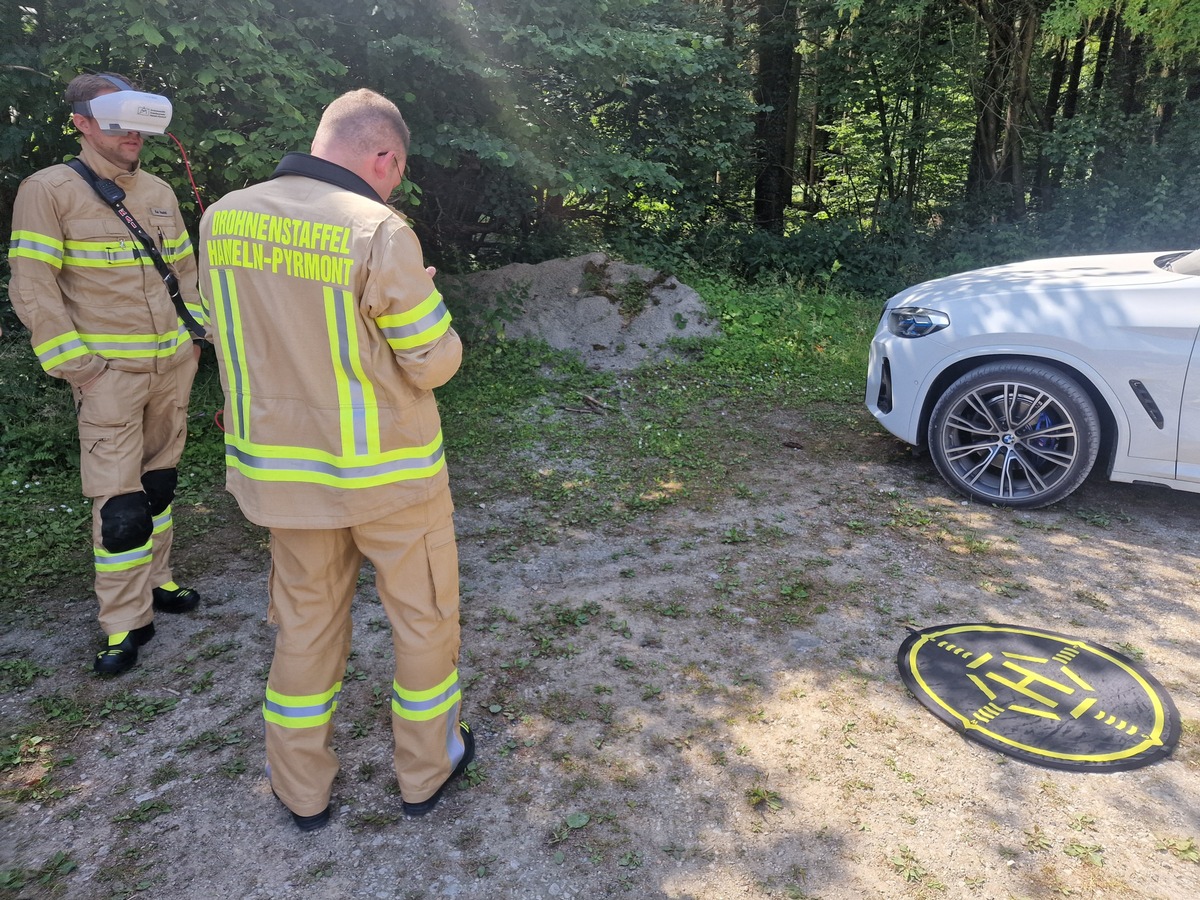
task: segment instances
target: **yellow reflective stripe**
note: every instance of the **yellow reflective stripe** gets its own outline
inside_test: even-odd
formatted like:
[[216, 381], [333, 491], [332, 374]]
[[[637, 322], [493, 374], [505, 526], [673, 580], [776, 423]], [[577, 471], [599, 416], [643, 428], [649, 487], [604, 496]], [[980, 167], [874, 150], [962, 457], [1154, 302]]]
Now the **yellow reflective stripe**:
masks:
[[441, 293], [435, 290], [426, 300], [404, 313], [378, 317], [376, 323], [382, 331], [390, 346], [396, 350], [410, 349], [436, 340], [448, 331], [452, 317], [445, 307]]
[[49, 372], [56, 366], [89, 353], [89, 349], [75, 330], [55, 337], [34, 347], [34, 351], [45, 371]]
[[423, 691], [411, 691], [400, 687], [397, 683], [393, 682], [392, 711], [397, 717], [410, 721], [428, 721], [444, 714], [462, 700], [457, 668], [439, 686]]
[[168, 505], [166, 509], [161, 513], [153, 518], [153, 535], [161, 534], [172, 527], [173, 521], [172, 506]]
[[12, 231], [9, 253], [9, 258], [24, 258], [34, 260], [48, 264], [57, 269], [61, 269], [63, 262], [63, 245], [62, 241], [50, 236], [23, 230]]
[[83, 268], [110, 267], [153, 266], [153, 261], [140, 245], [138, 241], [131, 235], [128, 240], [88, 241], [64, 241], [63, 265]]
[[430, 343], [445, 334], [449, 329], [451, 321], [451, 316], [448, 311], [427, 329], [407, 337], [395, 338], [388, 338], [388, 343], [394, 350], [404, 350]]
[[378, 454], [380, 449], [378, 406], [374, 389], [362, 366], [353, 293], [326, 287], [324, 291], [326, 321], [333, 367], [339, 402], [340, 434], [343, 456], [370, 457]]
[[331, 721], [332, 715], [337, 708], [342, 685], [340, 681], [323, 694], [293, 696], [285, 695], [268, 688], [262, 709], [265, 720], [285, 728], [306, 728], [325, 724]]
[[100, 547], [94, 547], [94, 566], [96, 572], [113, 572], [130, 570], [139, 566], [149, 564], [152, 560], [152, 541], [148, 541], [138, 548], [120, 553], [111, 553]]
[[165, 261], [173, 263], [188, 256], [193, 255], [193, 248], [189, 236], [185, 233], [176, 238], [163, 238], [162, 245], [160, 251]]
[[365, 488], [432, 477], [445, 467], [442, 437], [440, 432], [433, 442], [423, 447], [401, 449], [368, 457], [345, 457], [310, 448], [261, 445], [239, 439], [236, 435], [226, 433], [226, 464], [251, 479], [272, 482], [293, 482], [319, 484], [343, 488]]
[[208, 324], [206, 311], [203, 305], [185, 301], [184, 306], [200, 326], [204, 326]]
[[161, 335], [126, 335], [65, 333], [36, 346], [34, 351], [43, 367], [47, 372], [69, 360], [93, 353], [109, 358], [164, 358], [172, 356], [190, 346], [186, 330], [181, 326], [176, 333]]
[[181, 324], [175, 331], [158, 335], [144, 334], [79, 334], [90, 352], [99, 354], [107, 358], [163, 358], [171, 356], [191, 346], [187, 330]]
[[376, 393], [362, 365], [353, 294], [328, 287], [324, 289], [326, 320], [339, 399], [342, 453], [306, 447], [262, 444], [250, 440], [250, 374], [246, 363], [236, 281], [229, 269], [210, 269], [211, 299], [207, 301], [217, 330], [222, 336], [222, 358], [230, 410], [226, 425], [226, 465], [251, 479], [266, 482], [310, 483], [342, 488], [366, 488], [433, 477], [445, 468], [443, 438], [440, 431], [427, 445], [382, 451]]
[[217, 331], [223, 336], [222, 364], [225, 371], [230, 410], [230, 420], [224, 423], [227, 430], [226, 440], [248, 441], [248, 427], [250, 419], [250, 379], [244, 351], [244, 340], [238, 302], [236, 281], [232, 272], [226, 269], [211, 269], [210, 274], [213, 301], [212, 311]]

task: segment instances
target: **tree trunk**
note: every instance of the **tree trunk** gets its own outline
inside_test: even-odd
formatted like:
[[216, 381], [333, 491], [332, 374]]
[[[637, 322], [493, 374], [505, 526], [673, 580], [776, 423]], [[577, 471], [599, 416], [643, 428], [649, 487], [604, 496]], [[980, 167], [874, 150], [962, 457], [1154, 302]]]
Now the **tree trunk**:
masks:
[[1011, 188], [1006, 211], [1010, 217], [1019, 218], [1025, 214], [1025, 190], [1023, 152], [1021, 137], [1026, 106], [1030, 98], [1030, 67], [1040, 22], [1040, 10], [1037, 0], [976, 0], [970, 6], [978, 15], [987, 33], [988, 41], [984, 72], [976, 93], [977, 122], [966, 186], [968, 199], [982, 201], [999, 185]]
[[896, 199], [897, 190], [893, 140], [894, 140], [893, 127], [882, 83], [876, 65], [869, 59], [867, 64], [873, 87], [872, 92], [879, 121], [880, 139], [880, 152], [882, 160], [882, 169], [880, 173], [873, 217], [878, 215], [880, 206], [879, 200], [880, 191], [885, 194], [890, 203]]
[[1133, 35], [1127, 27], [1122, 25], [1118, 27], [1114, 44], [1113, 67], [1120, 91], [1120, 109], [1125, 116], [1131, 116], [1140, 110], [1140, 87], [1145, 68], [1145, 41], [1139, 36]]
[[801, 209], [807, 213], [819, 212], [823, 205], [823, 199], [819, 187], [826, 177], [824, 168], [819, 161], [820, 155], [828, 149], [828, 133], [822, 126], [826, 112], [823, 106], [819, 84], [815, 84], [810, 106], [805, 110], [805, 143], [802, 163], [799, 169], [799, 182], [802, 188]]
[[1005, 89], [1013, 56], [1014, 34], [1012, 21], [997, 14], [986, 0], [982, 0], [973, 7], [979, 15], [987, 33], [987, 47], [983, 74], [975, 91], [976, 123], [967, 175], [966, 192], [970, 200], [981, 201], [998, 179]]
[[1113, 36], [1116, 20], [1116, 11], [1110, 10], [1105, 16], [1101, 29], [1092, 80], [1091, 107], [1096, 110], [1101, 102], [1101, 93], [1103, 89], [1111, 52]]
[[[1068, 46], [1066, 40], [1062, 40], [1055, 54], [1046, 100], [1043, 106], [1041, 121], [1043, 133], [1048, 135], [1054, 132], [1067, 71], [1067, 62]], [[1050, 160], [1044, 150], [1039, 150], [1034, 179], [1031, 192], [1034, 197], [1045, 209], [1049, 204]]]
[[1068, 120], [1073, 119], [1078, 109], [1079, 91], [1085, 57], [1087, 42], [1087, 31], [1086, 26], [1074, 45], [1074, 50], [1069, 71], [1067, 86], [1063, 101], [1062, 118]]
[[905, 200], [910, 210], [917, 205], [920, 186], [921, 149], [925, 144], [922, 136], [925, 129], [926, 109], [926, 82], [923, 71], [915, 80], [912, 88], [911, 109], [909, 128], [909, 143], [907, 151], [907, 168], [905, 186]]
[[1037, 9], [1027, 7], [1017, 26], [1016, 43], [1017, 57], [1013, 64], [1006, 119], [1004, 156], [1006, 175], [1005, 181], [1012, 187], [1012, 199], [1011, 214], [1014, 219], [1023, 218], [1026, 212], [1024, 166], [1024, 151], [1022, 139], [1024, 113], [1030, 98], [1030, 67], [1040, 21]]
[[758, 65], [756, 99], [764, 109], [758, 115], [756, 126], [758, 154], [754, 209], [756, 227], [774, 234], [783, 235], [786, 211], [791, 205], [794, 179], [796, 136], [796, 111], [798, 91], [796, 43], [798, 38], [796, 10], [791, 0], [759, 0], [757, 11], [759, 31], [757, 50]]

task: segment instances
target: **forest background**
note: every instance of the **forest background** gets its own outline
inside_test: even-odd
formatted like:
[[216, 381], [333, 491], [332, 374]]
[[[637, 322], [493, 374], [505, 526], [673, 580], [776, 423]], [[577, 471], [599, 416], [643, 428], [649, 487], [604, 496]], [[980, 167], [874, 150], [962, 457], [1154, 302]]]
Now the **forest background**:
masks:
[[[13, 197], [23, 176], [73, 154], [78, 146], [60, 97], [67, 80], [82, 70], [119, 70], [173, 99], [172, 132], [186, 149], [204, 202], [269, 175], [283, 152], [306, 149], [323, 104], [345, 90], [368, 85], [398, 101], [414, 133], [404, 210], [414, 221], [431, 263], [451, 272], [601, 249], [665, 266], [690, 263], [750, 278], [782, 276], [878, 296], [930, 275], [1023, 257], [1197, 245], [1195, 154], [1200, 142], [1200, 0], [604, 0], [583, 4], [562, 0], [351, 0], [334, 11], [317, 0], [211, 0], [201, 6], [157, 0], [20, 0], [0, 6], [0, 95], [8, 108], [0, 141], [0, 232], [8, 234]], [[166, 137], [146, 143], [145, 166], [173, 183], [193, 221], [199, 216], [177, 145]]]
[[[347, 2], [334, 13], [314, 0], [211, 0], [201, 8], [160, 0], [31, 0], [0, 5], [0, 92], [8, 111], [0, 136], [0, 235], [10, 232], [12, 203], [22, 177], [78, 152], [61, 91], [79, 71], [119, 71], [172, 98], [172, 135], [146, 141], [143, 165], [171, 182], [193, 227], [204, 204], [269, 175], [284, 152], [307, 149], [323, 104], [346, 90], [369, 85], [399, 102], [414, 135], [401, 207], [421, 237], [427, 260], [443, 273], [462, 273], [599, 251], [681, 277], [701, 293], [724, 339], [692, 347], [698, 390], [709, 375], [739, 391], [762, 390], [765, 407], [835, 401], [847, 421], [860, 412], [867, 345], [882, 299], [905, 285], [939, 274], [1022, 258], [1120, 250], [1194, 248], [1200, 184], [1194, 169], [1200, 138], [1200, 0], [1112, 3], [1099, 0], [939, 0], [796, 2], [785, 0], [532, 0]], [[0, 259], [0, 477], [14, 488], [0, 508], [0, 543], [12, 578], [0, 586], [0, 604], [84, 576], [90, 559], [71, 552], [88, 528], [88, 514], [60, 501], [78, 494], [74, 413], [64, 384], [45, 379], [7, 299], [7, 257]], [[523, 301], [518, 289], [498, 298], [449, 297], [467, 348], [462, 374], [442, 393], [448, 438], [460, 454], [512, 439], [475, 434], [556, 388], [541, 377], [544, 348], [503, 340]], [[221, 481], [220, 435], [194, 433], [187, 456], [204, 499]], [[219, 404], [215, 366], [204, 364], [193, 396], [197, 409]], [[44, 497], [62, 505], [63, 515], [30, 525]], [[694, 452], [673, 446], [661, 455], [666, 467]]]
[[[722, 334], [685, 345], [680, 360], [615, 375], [502, 333], [519, 291], [486, 311], [462, 296], [451, 305], [466, 348], [462, 370], [438, 395], [461, 516], [472, 652], [470, 681], [490, 785], [425, 859], [401, 854], [406, 885], [485, 878], [497, 859], [520, 861], [534, 897], [550, 882], [643, 896], [680, 895], [678, 865], [706, 897], [738, 895], [753, 877], [770, 883], [755, 896], [946, 896], [944, 884], [1031, 897], [1091, 888], [1108, 896], [1195, 895], [1195, 816], [1194, 683], [1184, 635], [1195, 581], [1191, 506], [1150, 507], [1118, 485], [1029, 517], [954, 503], [927, 466], [903, 461], [862, 406], [867, 347], [884, 297], [910, 282], [991, 263], [1064, 254], [1196, 247], [1200, 134], [1200, 0], [837, 0], [828, 3], [773, 0], [351, 0], [335, 5], [308, 0], [5, 0], [0, 6], [0, 236], [7, 235], [20, 179], [78, 152], [61, 91], [80, 70], [117, 70], [170, 97], [203, 203], [270, 174], [283, 152], [307, 149], [322, 106], [345, 90], [371, 86], [398, 102], [414, 133], [404, 202], [431, 263], [447, 274], [599, 251], [678, 276], [702, 296]], [[116, 683], [87, 678], [94, 629], [88, 504], [80, 503], [74, 409], [64, 384], [43, 374], [6, 297], [7, 261], [0, 253], [0, 623], [8, 644], [0, 653], [0, 832], [0, 890], [54, 896], [211, 896], [299, 877], [297, 897], [330, 876], [382, 890], [396, 881], [360, 864], [358, 832], [346, 829], [328, 856], [314, 843], [298, 863], [292, 839], [260, 781], [257, 735], [264, 646], [265, 533], [244, 523], [224, 491], [223, 436], [212, 418], [221, 394], [212, 353], [203, 355], [174, 514], [206, 610], [155, 641], [157, 660]], [[946, 764], [939, 733], [881, 673], [908, 617], [1022, 621], [1046, 594], [1073, 626], [1147, 648], [1186, 713], [1182, 770], [1151, 768], [1123, 794], [1039, 774]], [[364, 774], [387, 724], [361, 702], [341, 731], [358, 779], [342, 794], [348, 828], [383, 829], [397, 823]], [[147, 140], [144, 165], [172, 183], [192, 226], [200, 216], [178, 145], [169, 138]], [[725, 824], [707, 847], [662, 846], [660, 807], [687, 841], [715, 820]], [[250, 850], [245, 868], [212, 866], [212, 842]], [[586, 785], [593, 831], [570, 825], [575, 785]], [[669, 744], [694, 767], [648, 768]], [[805, 663], [814, 635], [813, 679], [775, 681]], [[719, 729], [693, 716], [692, 703], [719, 705]], [[387, 634], [373, 618], [357, 628], [361, 647]], [[714, 631], [744, 653], [712, 654]], [[623, 727], [625, 715], [646, 717], [646, 735]], [[354, 679], [376, 676], [365, 648]], [[169, 762], [201, 741], [211, 752]], [[170, 716], [182, 696], [193, 718]]]

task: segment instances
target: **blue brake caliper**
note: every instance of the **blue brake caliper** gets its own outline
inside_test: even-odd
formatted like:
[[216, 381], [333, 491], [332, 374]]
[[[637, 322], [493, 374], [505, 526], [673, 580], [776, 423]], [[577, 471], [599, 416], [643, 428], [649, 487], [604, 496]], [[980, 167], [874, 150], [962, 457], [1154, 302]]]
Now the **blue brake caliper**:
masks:
[[[1051, 437], [1044, 437], [1040, 438], [1032, 438], [1027, 442], [1032, 446], [1038, 449], [1046, 451], [1052, 451], [1057, 447], [1058, 439]], [[1047, 413], [1043, 412], [1039, 416], [1032, 430], [1034, 433], [1048, 429], [1054, 426], [1055, 423]]]

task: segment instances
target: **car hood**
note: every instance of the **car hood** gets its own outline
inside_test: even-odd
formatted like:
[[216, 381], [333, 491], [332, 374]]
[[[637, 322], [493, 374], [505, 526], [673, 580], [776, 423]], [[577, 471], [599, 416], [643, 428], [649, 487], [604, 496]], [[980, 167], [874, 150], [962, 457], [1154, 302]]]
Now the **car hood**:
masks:
[[1147, 287], [1192, 281], [1200, 288], [1200, 279], [1161, 268], [1155, 261], [1184, 251], [1151, 252], [1042, 259], [1013, 263], [951, 275], [912, 286], [897, 294], [888, 302], [888, 306], [929, 306], [940, 302], [1002, 296], [1006, 294], [1053, 293], [1060, 291], [1097, 292], [1105, 289]]

